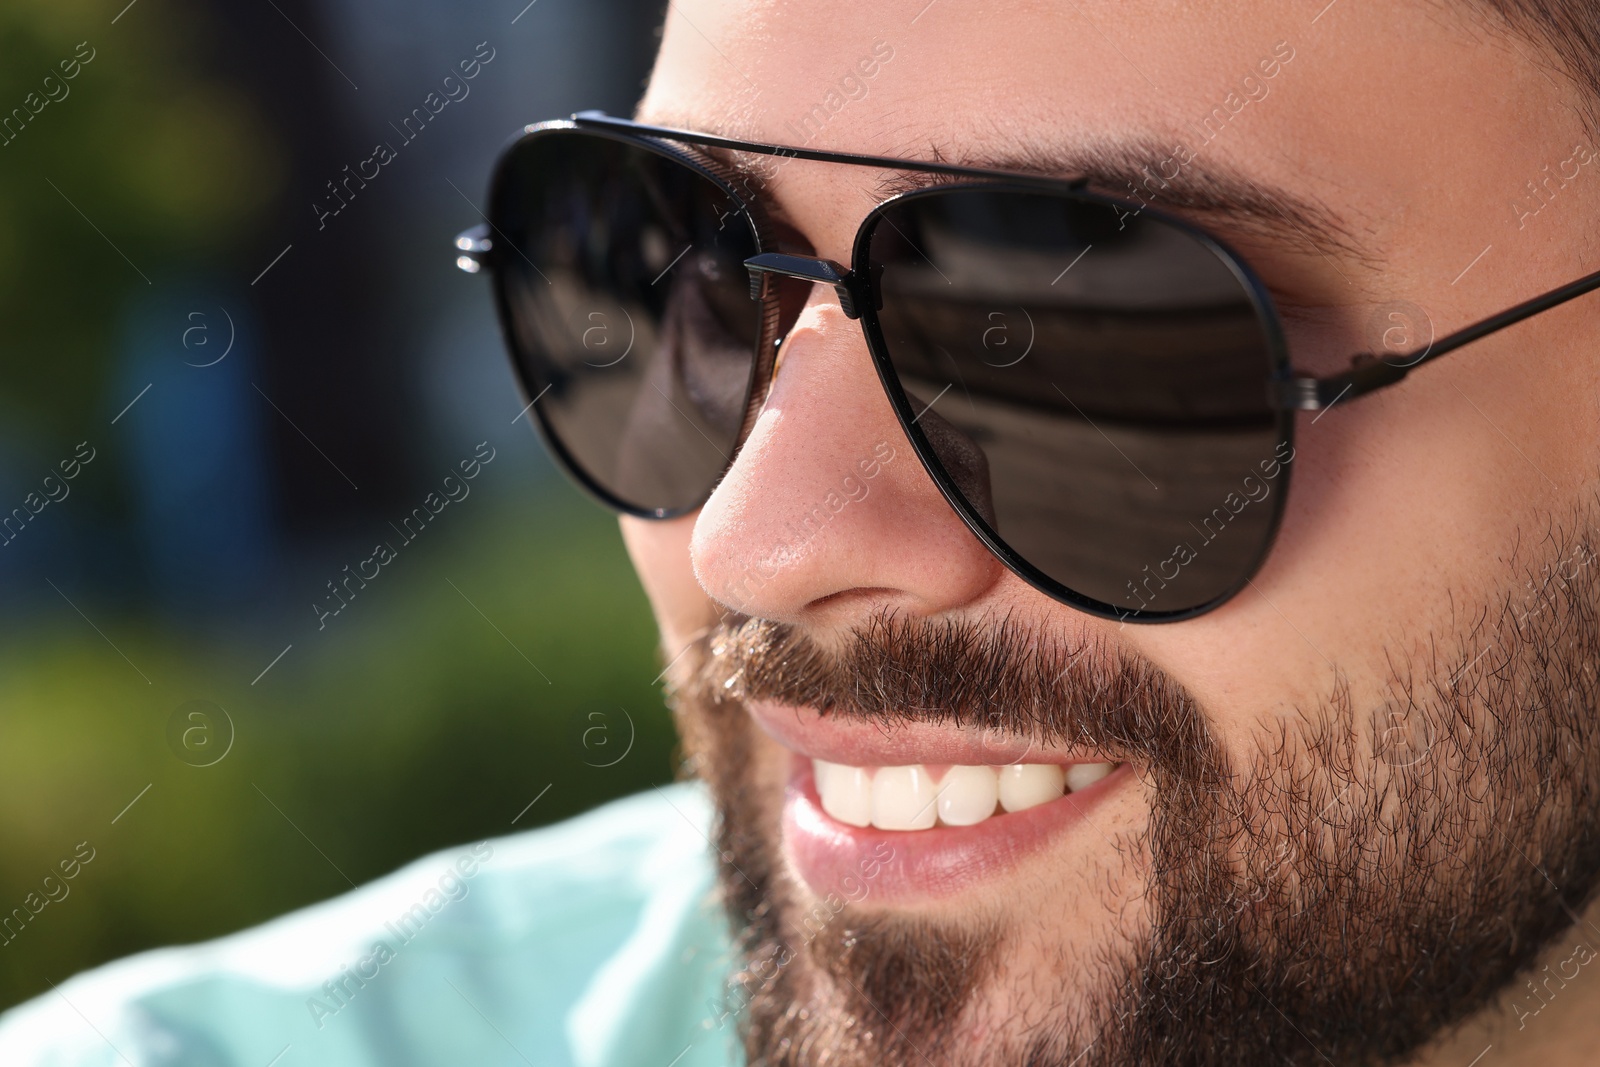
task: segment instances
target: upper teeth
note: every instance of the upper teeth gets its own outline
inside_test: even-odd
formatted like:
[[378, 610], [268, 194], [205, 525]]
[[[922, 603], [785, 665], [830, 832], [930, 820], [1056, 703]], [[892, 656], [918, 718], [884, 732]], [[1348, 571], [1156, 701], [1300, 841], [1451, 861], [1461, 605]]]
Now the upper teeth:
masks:
[[824, 810], [837, 821], [860, 827], [870, 826], [890, 830], [928, 829], [936, 825], [965, 826], [982, 822], [999, 811], [1014, 812], [1036, 806], [1100, 781], [1115, 768], [1111, 763], [1081, 763], [1066, 767], [1054, 764], [1015, 764], [1002, 767], [951, 766], [937, 782], [923, 765], [863, 768], [813, 760], [815, 782]]

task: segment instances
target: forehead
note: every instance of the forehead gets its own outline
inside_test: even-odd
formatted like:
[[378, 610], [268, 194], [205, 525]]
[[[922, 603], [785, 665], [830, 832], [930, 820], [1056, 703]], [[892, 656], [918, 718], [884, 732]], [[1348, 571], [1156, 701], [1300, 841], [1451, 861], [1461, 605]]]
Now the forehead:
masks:
[[[1092, 139], [1125, 128], [1163, 138], [1186, 135], [1232, 92], [1246, 98], [1259, 82], [1295, 103], [1250, 117], [1251, 125], [1284, 132], [1286, 110], [1333, 119], [1337, 109], [1375, 134], [1400, 129], [1414, 112], [1443, 101], [1464, 102], [1454, 91], [1470, 88], [1475, 111], [1486, 88], [1478, 76], [1486, 65], [1499, 71], [1495, 92], [1513, 87], [1504, 59], [1519, 52], [1511, 42], [1456, 14], [1456, 6], [1408, 0], [1377, 5], [1325, 0], [1211, 0], [1202, 4], [1157, 0], [994, 0], [980, 4], [951, 0], [884, 0], [868, 5], [819, 5], [785, 0], [678, 0], [669, 5], [661, 59], [644, 106], [674, 110], [690, 104], [698, 117], [725, 127], [779, 133], [819, 107], [831, 112], [829, 136], [849, 142], [836, 147], [917, 150], [948, 141], [1000, 144], [1023, 128]], [[1365, 103], [1403, 87], [1417, 99], [1389, 98], [1380, 113]], [[1276, 55], [1293, 57], [1275, 74], [1262, 67]], [[1225, 153], [1242, 146], [1215, 145]]]
[[1482, 194], [1464, 174], [1483, 167], [1486, 143], [1498, 154], [1542, 160], [1551, 150], [1549, 125], [1529, 118], [1551, 113], [1552, 80], [1528, 59], [1528, 47], [1457, 14], [1454, 6], [1411, 0], [1375, 5], [1346, 0], [1217, 0], [1202, 4], [1149, 0], [992, 1], [885, 0], [869, 5], [819, 5], [785, 0], [676, 0], [669, 8], [658, 65], [640, 112], [650, 120], [772, 141], [914, 158], [999, 159], [1098, 152], [1126, 157], [1183, 146], [1207, 168], [1239, 175], [1310, 204], [1327, 205], [1376, 244], [1427, 197], [1440, 209], [1481, 203]]

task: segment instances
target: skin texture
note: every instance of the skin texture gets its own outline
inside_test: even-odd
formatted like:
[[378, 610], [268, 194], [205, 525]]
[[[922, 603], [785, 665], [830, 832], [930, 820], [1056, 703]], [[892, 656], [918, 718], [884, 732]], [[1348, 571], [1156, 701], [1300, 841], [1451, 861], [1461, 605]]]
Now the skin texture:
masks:
[[[1424, 3], [1028, 3], [887, 2], [819, 10], [814, 4], [688, 0], [673, 4], [640, 119], [795, 144], [793, 124], [880, 40], [894, 50], [863, 96], [832, 115], [816, 144], [874, 154], [983, 160], [1045, 149], [1194, 138], [1191, 128], [1285, 41], [1295, 56], [1201, 153], [1201, 163], [1247, 174], [1269, 198], [1319, 207], [1339, 220], [1326, 234], [1263, 217], [1184, 211], [1245, 254], [1282, 303], [1295, 364], [1324, 374], [1367, 347], [1385, 302], [1407, 301], [1438, 335], [1600, 267], [1587, 221], [1600, 216], [1600, 179], [1587, 167], [1531, 216], [1528, 186], [1593, 141], [1570, 84], [1537, 62], [1534, 47], [1447, 7]], [[1551, 526], [1581, 526], [1596, 495], [1599, 296], [1577, 301], [1461, 351], [1383, 393], [1299, 419], [1294, 487], [1276, 547], [1253, 586], [1213, 613], [1178, 625], [1121, 627], [1053, 603], [1010, 574], [967, 532], [908, 450], [773, 579], [752, 590], [740, 575], [787, 540], [787, 524], [883, 440], [904, 444], [855, 324], [818, 288], [783, 345], [782, 367], [751, 437], [702, 511], [668, 523], [622, 522], [626, 541], [656, 612], [669, 659], [731, 610], [788, 625], [827, 651], [882, 613], [977, 623], [1008, 616], [1065, 645], [1097, 644], [1150, 663], [1188, 691], [1225, 758], [1247, 766], [1267, 737], [1304, 732], [1307, 712], [1343, 698], [1365, 724], [1395, 695], [1395, 665], [1469, 661], [1472, 617], [1537, 580]], [[1030, 935], [986, 993], [985, 1026], [1024, 1027], [1031, 1006], [1072, 1003], [1075, 990], [1049, 986], [1062, 959], [1079, 966], [1151, 925], [1136, 848], [1111, 849], [1108, 840], [1139, 842], [1149, 826], [1153, 786], [1145, 779], [1098, 810], [1096, 823], [1020, 866], [981, 900], [958, 897], [894, 906], [897, 918], [1028, 924]], [[1482, 1063], [1574, 1062], [1600, 1038], [1600, 980], [1584, 973], [1529, 1022], [1507, 1001], [1484, 1009], [1415, 1062], [1464, 1063], [1492, 1044]], [[817, 254], [847, 263], [855, 227], [874, 199], [873, 174], [789, 161], [771, 177], [766, 193]], [[744, 804], [775, 833], [785, 753], [756, 735]]]

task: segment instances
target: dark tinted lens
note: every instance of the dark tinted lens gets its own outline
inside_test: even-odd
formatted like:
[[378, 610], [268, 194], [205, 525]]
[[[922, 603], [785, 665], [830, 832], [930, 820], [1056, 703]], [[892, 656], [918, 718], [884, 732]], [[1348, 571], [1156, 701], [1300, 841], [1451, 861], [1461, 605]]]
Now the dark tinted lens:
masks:
[[685, 163], [646, 149], [593, 134], [562, 131], [536, 134], [514, 147], [497, 180], [490, 215], [508, 248], [497, 253], [496, 278], [504, 322], [525, 389], [549, 438], [579, 478], [627, 510], [665, 514], [688, 510], [702, 502], [730, 461], [749, 397], [760, 308], [751, 298], [743, 261], [758, 251], [750, 222], [719, 185]]
[[1098, 200], [1043, 193], [951, 188], [910, 196], [885, 208], [866, 238], [871, 269], [878, 272], [882, 304], [877, 316], [888, 356], [921, 432], [969, 504], [1008, 547], [1049, 580], [1112, 611], [1185, 612], [1225, 596], [1251, 574], [1272, 536], [1287, 479], [1287, 427], [1267, 402], [1267, 382], [1277, 356], [1269, 331], [1239, 276], [1212, 246], [1187, 230], [1149, 214], [1136, 216]]

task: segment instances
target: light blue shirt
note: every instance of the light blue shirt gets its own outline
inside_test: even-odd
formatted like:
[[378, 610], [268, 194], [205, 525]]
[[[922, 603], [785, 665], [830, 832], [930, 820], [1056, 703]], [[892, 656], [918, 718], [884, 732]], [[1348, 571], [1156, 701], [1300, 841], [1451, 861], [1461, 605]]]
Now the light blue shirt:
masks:
[[437, 853], [353, 892], [211, 943], [147, 952], [88, 972], [0, 1016], [0, 1063], [8, 1067], [469, 1067], [572, 1065], [576, 1067], [719, 1067], [740, 1064], [732, 1021], [719, 1010], [731, 959], [725, 921], [718, 905], [708, 833], [711, 806], [700, 787], [677, 786], [625, 799], [559, 825]]

